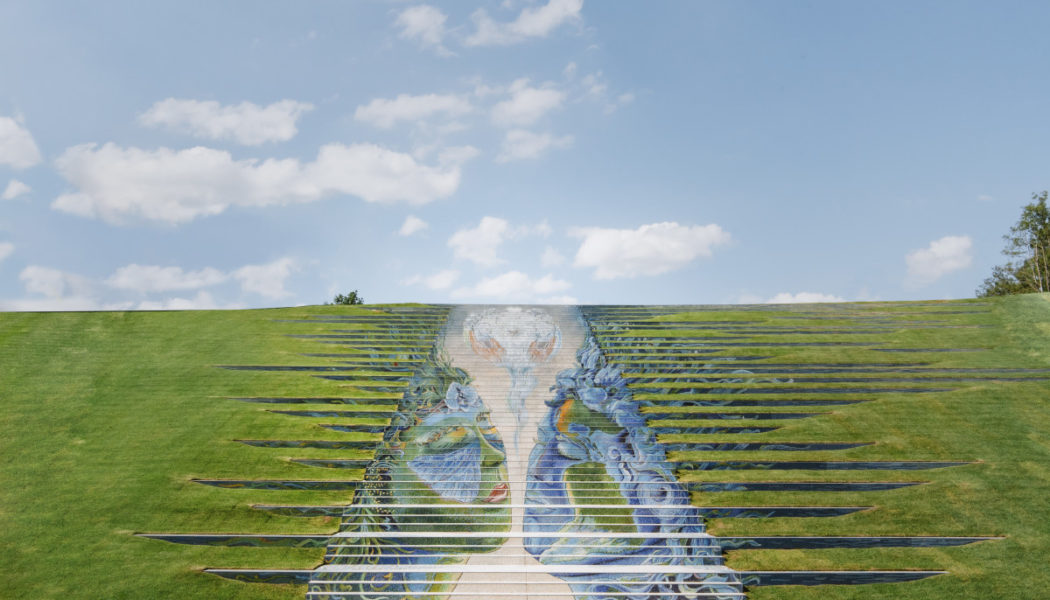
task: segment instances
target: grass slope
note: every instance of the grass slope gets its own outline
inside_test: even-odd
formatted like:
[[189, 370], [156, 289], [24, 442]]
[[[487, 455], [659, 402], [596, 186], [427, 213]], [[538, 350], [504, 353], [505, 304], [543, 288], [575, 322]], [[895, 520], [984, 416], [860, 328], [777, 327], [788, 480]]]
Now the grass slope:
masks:
[[[340, 395], [340, 384], [299, 374], [218, 370], [218, 364], [319, 364], [299, 352], [338, 352], [338, 347], [285, 337], [282, 333], [323, 333], [330, 328], [309, 324], [276, 324], [271, 320], [326, 313], [351, 314], [362, 309], [339, 306], [247, 311], [0, 314], [0, 534], [0, 553], [6, 568], [0, 598], [301, 598], [305, 587], [244, 584], [198, 573], [203, 566], [310, 568], [320, 563], [320, 550], [183, 546], [132, 537], [133, 532], [331, 533], [338, 519], [291, 519], [250, 509], [251, 503], [336, 504], [347, 501], [346, 492], [293, 492], [216, 489], [192, 483], [191, 477], [338, 479], [351, 474], [292, 464], [282, 458], [327, 456], [319, 450], [253, 448], [231, 441], [240, 438], [353, 439], [317, 428], [318, 420], [290, 418], [266, 412], [268, 406], [231, 401], [226, 396], [279, 395]], [[1004, 535], [1008, 539], [956, 548], [731, 552], [730, 565], [739, 569], [945, 569], [952, 575], [909, 584], [853, 587], [768, 588], [751, 591], [753, 599], [936, 598], [1043, 597], [1050, 584], [1050, 383], [982, 381], [959, 383], [956, 391], [931, 395], [890, 394], [866, 404], [838, 407], [818, 419], [775, 422], [785, 428], [758, 436], [703, 436], [703, 441], [877, 441], [875, 446], [823, 453], [726, 452], [682, 455], [708, 459], [793, 458], [841, 460], [975, 460], [980, 464], [923, 472], [705, 472], [696, 477], [714, 480], [924, 480], [932, 483], [891, 492], [694, 494], [697, 505], [875, 505], [877, 510], [829, 519], [723, 519], [709, 524], [715, 535]], [[850, 347], [775, 347], [752, 353], [776, 356], [769, 362], [928, 361], [943, 367], [1050, 367], [1050, 295], [991, 299], [991, 312], [968, 313], [968, 302], [860, 304], [869, 312], [912, 319], [934, 318], [977, 328], [893, 329], [876, 337], [891, 347], [983, 347], [989, 351], [970, 353], [885, 353]], [[811, 323], [792, 311], [754, 312], [740, 307], [659, 319], [754, 320], [776, 325], [858, 326], [850, 316], [834, 319], [841, 307], [826, 305]], [[837, 340], [846, 337], [786, 335], [776, 341]], [[962, 312], [925, 318], [923, 314], [947, 310]], [[701, 329], [672, 334], [703, 337]]]

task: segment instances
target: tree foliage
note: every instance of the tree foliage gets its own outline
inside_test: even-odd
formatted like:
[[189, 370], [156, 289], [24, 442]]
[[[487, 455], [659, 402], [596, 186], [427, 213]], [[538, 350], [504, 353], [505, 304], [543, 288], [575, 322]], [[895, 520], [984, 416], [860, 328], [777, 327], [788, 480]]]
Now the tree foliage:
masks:
[[337, 294], [330, 304], [339, 305], [359, 305], [363, 304], [363, 297], [359, 295], [357, 290], [353, 290], [347, 294]]
[[983, 297], [1013, 294], [1050, 291], [1050, 209], [1047, 205], [1048, 191], [1032, 195], [1033, 202], [1023, 207], [1020, 219], [1003, 238], [1007, 244], [1002, 253], [1010, 258], [1007, 264], [994, 267], [992, 274], [977, 290], [977, 295]]

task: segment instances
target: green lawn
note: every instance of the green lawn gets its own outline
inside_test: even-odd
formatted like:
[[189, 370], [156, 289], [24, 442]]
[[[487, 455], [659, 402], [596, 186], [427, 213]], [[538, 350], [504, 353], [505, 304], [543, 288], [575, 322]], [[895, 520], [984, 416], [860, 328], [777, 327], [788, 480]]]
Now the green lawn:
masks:
[[[364, 309], [330, 306], [248, 311], [0, 314], [0, 551], [7, 575], [0, 596], [12, 598], [301, 598], [306, 587], [245, 584], [199, 573], [201, 567], [310, 568], [320, 563], [320, 549], [240, 548], [177, 545], [133, 537], [134, 532], [332, 533], [338, 518], [288, 518], [250, 509], [250, 504], [345, 504], [346, 492], [228, 490], [194, 484], [191, 477], [338, 479], [351, 474], [296, 465], [282, 458], [320, 456], [318, 450], [254, 448], [232, 441], [239, 438], [332, 439], [314, 420], [270, 414], [266, 408], [291, 408], [239, 402], [225, 397], [263, 395], [340, 395], [340, 384], [294, 373], [228, 371], [215, 364], [318, 364], [300, 352], [337, 352], [339, 347], [285, 337], [283, 333], [323, 333], [333, 326], [272, 321], [325, 312], [348, 314]], [[729, 565], [744, 570], [932, 569], [952, 574], [914, 583], [861, 587], [767, 588], [751, 591], [754, 599], [923, 598], [966, 599], [1046, 597], [1050, 580], [1050, 382], [958, 382], [954, 392], [931, 394], [883, 394], [875, 402], [834, 408], [820, 418], [774, 422], [784, 429], [760, 435], [703, 436], [702, 441], [875, 441], [876, 445], [843, 451], [792, 453], [808, 460], [968, 460], [978, 464], [932, 471], [906, 472], [719, 471], [696, 474], [711, 480], [923, 480], [929, 484], [891, 491], [855, 493], [748, 492], [693, 495], [698, 505], [864, 505], [876, 509], [837, 518], [713, 520], [709, 527], [715, 535], [1002, 535], [1008, 539], [952, 548], [844, 550], [740, 551], [730, 554]], [[981, 353], [885, 353], [857, 347], [771, 347], [745, 353], [776, 356], [770, 362], [924, 361], [940, 367], [1050, 368], [1050, 295], [1031, 295], [971, 303], [966, 302], [823, 305], [804, 315], [797, 308], [757, 312], [744, 307], [666, 317], [657, 320], [748, 320], [780, 327], [818, 328], [859, 327], [858, 314], [896, 320], [939, 320], [953, 328], [923, 329], [891, 326], [873, 337], [887, 342], [886, 347], [985, 348]], [[682, 455], [710, 460], [785, 459], [784, 453], [730, 452]], [[860, 336], [776, 335], [777, 342], [836, 341]], [[685, 330], [659, 335], [708, 336], [705, 330]], [[730, 421], [706, 421], [712, 425], [735, 425]]]

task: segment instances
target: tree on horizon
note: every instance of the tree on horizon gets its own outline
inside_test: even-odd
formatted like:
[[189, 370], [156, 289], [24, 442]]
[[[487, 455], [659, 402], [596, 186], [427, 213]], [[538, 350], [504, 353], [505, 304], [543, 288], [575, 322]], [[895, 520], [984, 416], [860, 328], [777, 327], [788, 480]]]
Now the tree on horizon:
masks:
[[981, 297], [1050, 291], [1050, 209], [1047, 205], [1048, 191], [1032, 194], [1032, 202], [1023, 207], [1020, 219], [1003, 238], [1007, 243], [1002, 253], [1011, 258], [1006, 264], [995, 266], [991, 276], [985, 280], [975, 293]]

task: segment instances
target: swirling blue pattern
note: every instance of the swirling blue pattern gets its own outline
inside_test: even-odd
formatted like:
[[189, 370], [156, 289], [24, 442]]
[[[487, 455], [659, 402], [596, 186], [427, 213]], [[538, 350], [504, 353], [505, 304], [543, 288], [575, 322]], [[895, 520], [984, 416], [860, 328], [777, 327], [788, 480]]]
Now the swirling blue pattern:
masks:
[[[577, 355], [580, 367], [559, 372], [546, 421], [539, 428], [539, 442], [531, 453], [526, 493], [525, 532], [537, 534], [525, 540], [527, 550], [543, 564], [605, 565], [722, 566], [721, 550], [713, 538], [707, 537], [699, 511], [691, 505], [688, 491], [678, 483], [653, 430], [647, 427], [619, 367], [607, 363], [594, 339], [590, 337]], [[599, 530], [597, 526], [582, 519], [571, 499], [566, 473], [573, 465], [601, 463], [631, 510], [636, 532], [654, 535], [640, 543], [635, 539], [610, 537], [585, 548], [565, 541], [575, 532]], [[731, 569], [709, 574], [700, 569], [694, 574], [584, 574], [563, 576], [578, 596], [585, 597], [615, 592], [646, 597], [651, 594], [689, 594], [704, 593], [739, 598], [741, 591], [739, 579]], [[565, 404], [577, 401], [616, 425], [603, 431], [578, 422], [564, 422]], [[663, 534], [692, 533], [693, 537], [675, 538]]]

